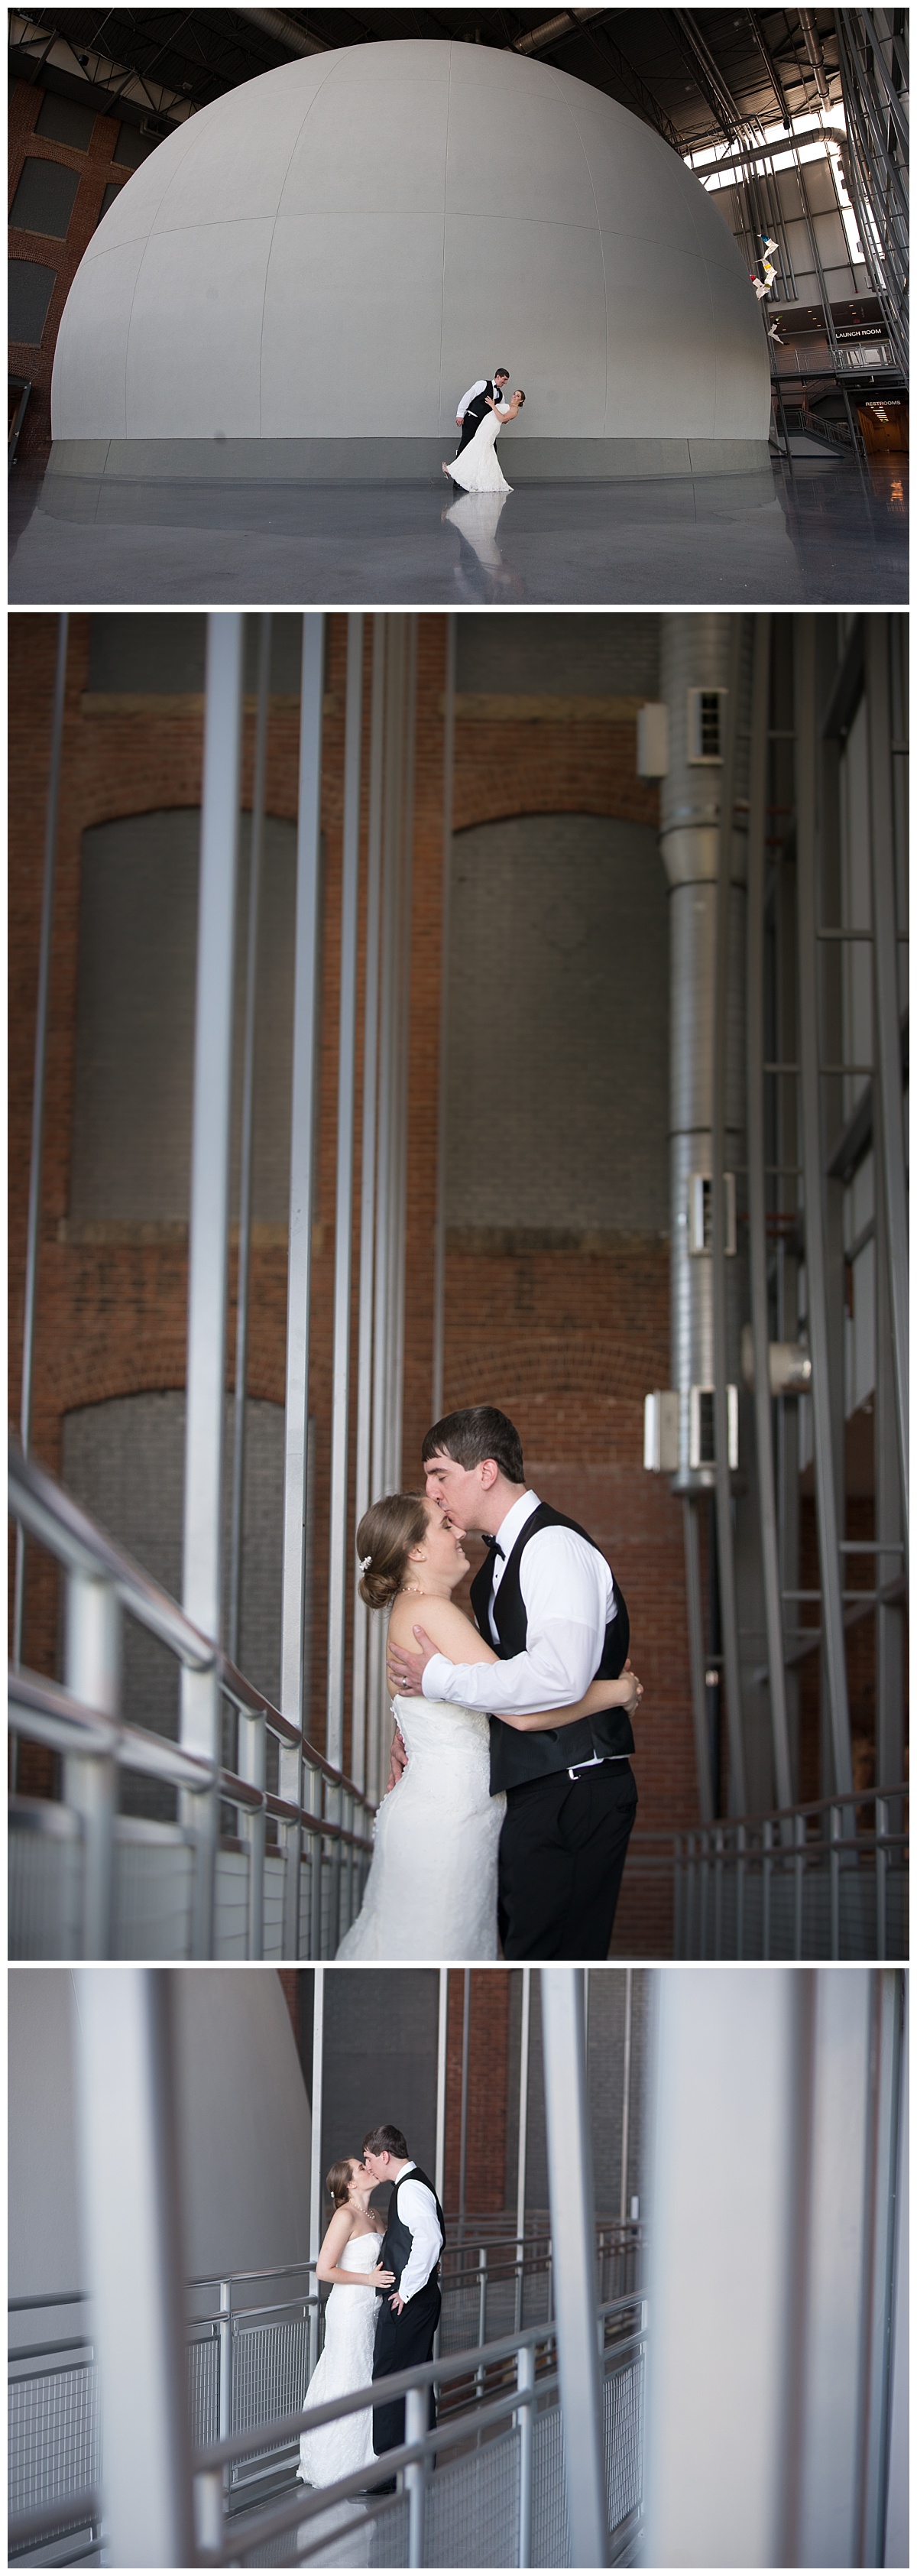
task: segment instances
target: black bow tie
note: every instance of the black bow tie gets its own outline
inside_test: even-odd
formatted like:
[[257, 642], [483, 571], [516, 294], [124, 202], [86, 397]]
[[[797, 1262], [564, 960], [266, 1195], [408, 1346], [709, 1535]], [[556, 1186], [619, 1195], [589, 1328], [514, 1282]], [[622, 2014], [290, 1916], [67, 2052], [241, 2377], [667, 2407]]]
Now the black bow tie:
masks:
[[495, 1536], [488, 1533], [482, 1533], [483, 1544], [487, 1550], [505, 1561], [505, 1552]]

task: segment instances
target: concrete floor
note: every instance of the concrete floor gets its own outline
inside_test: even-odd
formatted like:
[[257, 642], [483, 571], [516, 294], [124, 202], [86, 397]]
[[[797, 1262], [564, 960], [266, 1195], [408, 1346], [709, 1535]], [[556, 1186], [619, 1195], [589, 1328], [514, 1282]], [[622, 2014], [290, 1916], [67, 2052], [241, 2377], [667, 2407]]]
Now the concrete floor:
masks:
[[814, 605], [908, 603], [908, 460], [874, 460], [868, 468], [816, 459], [772, 460], [770, 475], [530, 485], [511, 494], [450, 497], [440, 488], [426, 485], [252, 485], [104, 482], [44, 476], [43, 469], [14, 468], [10, 486], [10, 605], [41, 605], [610, 606], [683, 604]]

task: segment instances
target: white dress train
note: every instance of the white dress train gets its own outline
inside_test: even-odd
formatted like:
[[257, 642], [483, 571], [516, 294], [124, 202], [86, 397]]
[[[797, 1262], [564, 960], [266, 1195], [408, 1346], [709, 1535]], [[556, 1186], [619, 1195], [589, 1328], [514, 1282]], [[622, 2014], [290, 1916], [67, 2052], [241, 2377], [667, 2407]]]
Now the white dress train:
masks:
[[507, 492], [512, 489], [503, 475], [496, 458], [495, 444], [502, 422], [497, 412], [488, 409], [473, 436], [461, 453], [448, 463], [447, 472], [456, 483], [467, 491]]
[[399, 1695], [392, 1705], [408, 1754], [407, 1768], [395, 1789], [384, 1798], [376, 1816], [373, 1857], [360, 1914], [340, 1945], [336, 1957], [349, 1960], [491, 1960], [497, 1957], [497, 1855], [505, 1807], [505, 1794], [490, 1795], [489, 1726], [487, 1716], [450, 1704]]

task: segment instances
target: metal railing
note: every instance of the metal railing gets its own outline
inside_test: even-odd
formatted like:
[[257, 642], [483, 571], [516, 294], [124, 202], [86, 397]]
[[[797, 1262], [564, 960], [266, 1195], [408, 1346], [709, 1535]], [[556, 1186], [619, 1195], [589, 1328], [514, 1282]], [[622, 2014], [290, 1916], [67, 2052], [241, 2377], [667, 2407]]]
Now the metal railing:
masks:
[[[729, 1819], [674, 1837], [674, 1956], [681, 1958], [795, 1959], [894, 1959], [908, 1956], [908, 1854], [907, 1787], [897, 1787], [808, 1802], [759, 1818]], [[862, 1810], [871, 1811], [870, 1823], [862, 1821]]]
[[[56, 1796], [10, 1799], [9, 1957], [331, 1958], [359, 1909], [371, 1852], [372, 1805], [185, 1615], [173, 1598], [115, 1545], [10, 1434], [9, 1507], [13, 1519], [56, 1558], [67, 1574], [68, 1637], [79, 1639], [76, 1688], [69, 1645], [67, 1687], [19, 1667], [9, 1673], [10, 1731], [60, 1757]], [[119, 1623], [124, 1613], [146, 1629], [190, 1672], [215, 1674], [221, 1698], [238, 1723], [238, 1770], [126, 1720], [119, 1708]], [[176, 1792], [177, 1820], [168, 1824], [118, 1813], [118, 1785], [122, 1770], [168, 1784]], [[302, 1805], [276, 1795], [266, 1787], [268, 1737], [299, 1756]], [[234, 1811], [236, 1831], [217, 1842], [213, 1809]]]
[[[374, 2561], [409, 2564], [568, 2564], [563, 2451], [551, 2309], [501, 2335], [493, 2333], [494, 2256], [503, 2256], [509, 2283], [550, 2284], [550, 2242], [538, 2228], [520, 2244], [507, 2238], [486, 2250], [478, 2341], [461, 2342], [468, 2249], [445, 2249], [440, 2352], [433, 2363], [383, 2383], [389, 2394], [409, 2393], [407, 2441], [379, 2473], [399, 2476], [395, 2496], [365, 2496], [366, 2471], [322, 2491], [294, 2490], [301, 2432], [378, 2402], [382, 2386], [309, 2410], [306, 2392], [318, 2352], [319, 2296], [307, 2261], [266, 2272], [201, 2277], [189, 2287], [188, 2390], [200, 2546], [207, 2563], [237, 2561], [306, 2525], [302, 2556], [310, 2557], [328, 2541], [328, 2513], [365, 2537], [372, 2518]], [[93, 2334], [87, 2329], [10, 2345], [9, 2546], [14, 2561], [47, 2542], [57, 2563], [75, 2563], [100, 2547], [104, 2511]], [[637, 2286], [599, 2305], [609, 2529], [618, 2536], [617, 2559], [625, 2557], [642, 2511], [643, 2356], [647, 2326], [643, 2293]], [[57, 2321], [89, 2299], [84, 2291], [10, 2300], [10, 2320], [41, 2312]], [[427, 2426], [427, 2391], [436, 2384], [438, 2419], [435, 2435]], [[606, 2222], [595, 2231], [606, 2256], [620, 2230]]]

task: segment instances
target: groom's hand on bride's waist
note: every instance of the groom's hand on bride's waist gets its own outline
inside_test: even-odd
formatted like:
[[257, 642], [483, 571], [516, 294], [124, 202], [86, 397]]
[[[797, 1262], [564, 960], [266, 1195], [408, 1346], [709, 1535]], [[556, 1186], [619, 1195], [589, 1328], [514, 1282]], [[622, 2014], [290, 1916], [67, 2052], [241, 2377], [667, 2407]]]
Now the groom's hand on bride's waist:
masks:
[[422, 1626], [416, 1624], [413, 1631], [419, 1650], [415, 1652], [389, 1642], [387, 1659], [389, 1687], [393, 1695], [422, 1696], [422, 1677], [427, 1665], [438, 1650]]

